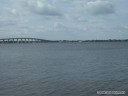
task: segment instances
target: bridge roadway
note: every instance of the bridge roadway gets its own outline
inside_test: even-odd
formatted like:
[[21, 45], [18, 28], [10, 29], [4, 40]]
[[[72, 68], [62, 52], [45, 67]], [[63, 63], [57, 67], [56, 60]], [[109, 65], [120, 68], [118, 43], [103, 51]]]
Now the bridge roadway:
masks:
[[41, 43], [50, 42], [50, 40], [41, 39], [33, 38], [3, 38], [5, 39], [0, 39], [0, 43]]

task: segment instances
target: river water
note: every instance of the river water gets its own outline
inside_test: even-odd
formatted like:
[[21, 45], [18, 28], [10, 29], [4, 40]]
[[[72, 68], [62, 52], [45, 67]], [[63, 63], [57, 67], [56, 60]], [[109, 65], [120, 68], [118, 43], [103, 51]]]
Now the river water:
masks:
[[127, 92], [128, 92], [128, 42], [107, 42], [102, 43], [96, 42], [98, 43], [48, 43], [16, 44], [0, 44], [0, 96], [99, 96], [96, 91], [126, 91], [126, 96], [128, 96]]

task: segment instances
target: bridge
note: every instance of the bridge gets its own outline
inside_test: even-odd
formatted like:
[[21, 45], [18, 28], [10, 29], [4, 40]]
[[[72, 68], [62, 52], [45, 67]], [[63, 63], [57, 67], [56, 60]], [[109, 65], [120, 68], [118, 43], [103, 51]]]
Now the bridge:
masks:
[[33, 38], [3, 38], [5, 39], [0, 39], [0, 43], [41, 43], [52, 42], [49, 40], [41, 39]]

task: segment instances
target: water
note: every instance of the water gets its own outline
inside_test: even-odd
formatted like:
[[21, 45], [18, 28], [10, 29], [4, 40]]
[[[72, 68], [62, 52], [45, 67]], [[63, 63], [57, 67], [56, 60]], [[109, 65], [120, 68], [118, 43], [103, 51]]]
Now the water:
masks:
[[124, 91], [128, 92], [128, 43], [122, 42], [118, 43], [111, 42], [113, 43], [59, 43], [25, 44], [0, 44], [0, 96], [98, 96], [96, 91]]

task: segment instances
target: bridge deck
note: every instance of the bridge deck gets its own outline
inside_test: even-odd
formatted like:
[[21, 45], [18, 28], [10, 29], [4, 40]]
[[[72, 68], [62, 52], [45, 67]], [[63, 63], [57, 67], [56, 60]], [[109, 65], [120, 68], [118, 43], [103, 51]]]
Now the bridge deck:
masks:
[[0, 39], [0, 43], [37, 43], [50, 42], [50, 40], [41, 39], [33, 38], [3, 38], [5, 39]]

